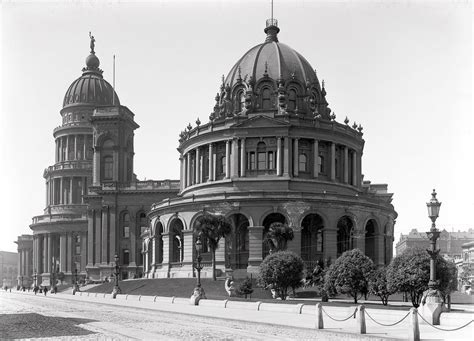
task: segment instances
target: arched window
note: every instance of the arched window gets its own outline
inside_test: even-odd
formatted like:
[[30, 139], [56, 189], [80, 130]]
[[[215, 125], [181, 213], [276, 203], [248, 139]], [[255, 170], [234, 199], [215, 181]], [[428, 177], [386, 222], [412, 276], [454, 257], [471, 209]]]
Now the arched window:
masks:
[[235, 107], [237, 112], [241, 112], [245, 107], [245, 96], [244, 91], [240, 91], [237, 93], [236, 100], [235, 98], [236, 105]]
[[288, 92], [288, 102], [287, 106], [288, 110], [292, 110], [292, 111], [296, 109], [297, 97], [296, 92], [294, 89], [290, 89]]
[[257, 169], [259, 170], [263, 170], [267, 168], [266, 153], [266, 146], [264, 142], [259, 142], [257, 146]]
[[303, 153], [299, 155], [299, 171], [306, 172], [307, 170], [307, 158], [306, 154]]
[[271, 90], [268, 88], [264, 88], [262, 92], [262, 109], [270, 109], [271, 107]]

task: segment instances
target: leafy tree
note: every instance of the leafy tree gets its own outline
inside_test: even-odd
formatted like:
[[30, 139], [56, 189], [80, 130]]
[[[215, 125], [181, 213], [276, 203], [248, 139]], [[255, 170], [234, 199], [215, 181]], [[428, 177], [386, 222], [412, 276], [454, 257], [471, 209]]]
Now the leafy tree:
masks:
[[285, 250], [287, 246], [287, 242], [294, 238], [294, 234], [292, 229], [288, 225], [278, 222], [273, 222], [269, 227], [269, 229], [265, 236], [264, 240], [269, 246], [271, 252], [280, 251]]
[[241, 295], [245, 296], [246, 299], [247, 297], [247, 295], [251, 295], [253, 292], [252, 283], [251, 279], [247, 277], [240, 285], [237, 291], [239, 295]]
[[290, 251], [278, 251], [268, 255], [262, 262], [260, 266], [260, 280], [265, 288], [271, 289], [275, 290], [276, 296], [284, 300], [288, 297], [288, 289], [290, 288], [294, 289], [302, 285], [304, 263], [302, 259], [294, 253]]
[[359, 249], [354, 249], [345, 252], [330, 266], [325, 276], [325, 285], [324, 287], [328, 294], [333, 294], [335, 292], [348, 295], [354, 298], [354, 303], [357, 303], [359, 294], [365, 294], [368, 290], [368, 280], [371, 274], [374, 270], [374, 265], [371, 259], [363, 254]]
[[306, 288], [310, 287], [314, 287], [316, 294], [322, 297], [322, 302], [327, 302], [328, 298], [328, 294], [324, 287], [325, 280], [325, 275], [330, 265], [330, 260], [319, 260], [315, 267], [311, 270], [307, 269], [305, 271], [305, 275], [303, 279], [303, 286]]
[[387, 284], [386, 267], [380, 267], [373, 272], [369, 279], [369, 293], [373, 294], [380, 297], [383, 305], [387, 305], [389, 296], [394, 293], [393, 289], [390, 291]]
[[214, 282], [216, 279], [216, 273], [215, 254], [216, 250], [219, 246], [219, 242], [221, 238], [227, 236], [232, 232], [232, 228], [230, 223], [224, 216], [205, 213], [197, 220], [196, 234], [201, 234], [207, 239], [209, 247], [210, 247], [212, 256], [212, 270]]
[[[397, 292], [406, 292], [410, 294], [412, 304], [415, 308], [419, 307], [423, 294], [428, 288], [428, 284], [430, 277], [430, 257], [426, 250], [415, 248], [410, 248], [405, 250], [402, 254], [395, 257], [387, 268], [387, 275], [388, 289]], [[438, 290], [445, 296], [457, 288], [455, 283], [457, 274], [455, 266], [438, 255], [436, 259], [436, 274], [438, 282]]]
[[462, 285], [470, 285], [472, 284], [470, 279], [472, 276], [472, 270], [469, 264], [464, 264], [461, 269], [460, 277]]

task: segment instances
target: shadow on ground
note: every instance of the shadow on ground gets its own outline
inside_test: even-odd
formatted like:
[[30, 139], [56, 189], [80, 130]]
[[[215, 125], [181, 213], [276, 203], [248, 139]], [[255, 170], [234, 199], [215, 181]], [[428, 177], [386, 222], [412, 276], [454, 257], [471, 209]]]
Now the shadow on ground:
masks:
[[0, 314], [0, 323], [1, 339], [17, 339], [55, 337], [68, 336], [78, 336], [94, 334], [95, 333], [77, 326], [77, 325], [96, 321], [91, 319], [71, 318], [66, 318], [47, 316], [34, 313], [30, 313], [26, 314]]

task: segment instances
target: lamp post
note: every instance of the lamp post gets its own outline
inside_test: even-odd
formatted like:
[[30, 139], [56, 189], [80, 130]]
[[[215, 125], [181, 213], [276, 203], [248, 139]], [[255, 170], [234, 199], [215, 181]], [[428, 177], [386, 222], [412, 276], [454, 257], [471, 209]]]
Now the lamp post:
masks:
[[78, 272], [77, 268], [75, 268], [74, 275], [74, 282], [72, 294], [75, 295], [76, 292], [80, 291], [80, 290], [77, 277], [77, 272]]
[[196, 286], [189, 302], [193, 305], [198, 305], [199, 300], [204, 298], [205, 299], [206, 298], [204, 290], [201, 285], [200, 276], [201, 271], [203, 267], [201, 263], [202, 258], [201, 253], [202, 249], [201, 234], [200, 232], [197, 237], [197, 239], [195, 243], [196, 253], [196, 263], [193, 264], [197, 272], [197, 281]]
[[434, 325], [439, 325], [441, 312], [443, 311], [443, 297], [438, 288], [438, 282], [436, 279], [436, 259], [440, 250], [436, 248], [436, 242], [440, 235], [440, 231], [436, 227], [435, 222], [439, 215], [441, 203], [436, 199], [437, 192], [433, 189], [432, 196], [429, 202], [426, 204], [428, 209], [428, 215], [432, 222], [432, 226], [428, 232], [426, 232], [427, 236], [430, 241], [430, 249], [426, 249], [430, 257], [430, 279], [428, 283], [428, 289], [424, 294], [422, 300], [423, 308], [422, 313], [427, 320]]
[[119, 257], [116, 253], [114, 257], [115, 263], [115, 282], [114, 287], [112, 293], [112, 297], [115, 299], [117, 295], [121, 293], [121, 290], [119, 286], [119, 279], [120, 270], [119, 261]]

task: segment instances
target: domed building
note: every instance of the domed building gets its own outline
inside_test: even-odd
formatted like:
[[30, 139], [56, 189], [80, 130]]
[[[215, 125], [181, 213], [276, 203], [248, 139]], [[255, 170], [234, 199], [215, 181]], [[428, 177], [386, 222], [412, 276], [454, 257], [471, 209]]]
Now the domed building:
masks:
[[75, 276], [101, 280], [111, 275], [115, 254], [119, 255], [122, 266], [122, 278], [141, 276], [143, 262], [141, 233], [148, 227], [146, 215], [151, 202], [176, 195], [179, 187], [178, 182], [169, 180], [157, 181], [138, 181], [133, 171], [133, 144], [134, 130], [139, 127], [134, 120], [134, 114], [126, 107], [121, 105], [118, 97], [113, 88], [103, 77], [99, 59], [95, 54], [93, 37], [91, 37], [91, 49], [81, 76], [72, 82], [66, 92], [60, 112], [62, 124], [53, 131], [55, 142], [55, 164], [47, 168], [43, 175], [46, 181], [46, 207], [42, 215], [34, 217], [30, 227], [33, 231], [32, 267], [22, 270], [32, 284], [34, 276], [38, 285], [51, 285], [52, 278], [62, 277], [68, 281]]
[[[387, 193], [387, 185], [373, 185], [368, 181], [363, 181], [362, 162], [364, 143], [361, 125], [337, 122], [326, 101], [326, 91], [309, 62], [292, 48], [278, 41], [279, 28], [276, 20], [267, 20], [265, 41], [252, 48], [241, 57], [223, 80], [208, 122], [203, 124], [197, 120], [195, 128], [190, 125], [180, 134], [179, 148], [181, 167], [179, 196], [152, 204], [149, 215], [151, 226], [149, 239], [153, 246], [154, 271], [147, 272], [149, 277], [190, 277], [194, 275], [193, 265], [195, 236], [193, 232], [199, 219], [206, 212], [223, 215], [232, 223], [232, 233], [222, 240], [215, 256], [219, 273], [231, 273], [237, 277], [257, 272], [260, 263], [270, 251], [263, 239], [272, 222], [285, 223], [294, 230], [294, 239], [288, 243], [288, 248], [301, 256], [309, 268], [321, 260], [333, 261], [345, 251], [358, 247], [378, 265], [388, 264], [392, 258], [393, 228], [397, 214], [391, 204], [392, 194]], [[210, 275], [210, 254], [204, 245], [204, 275]]]

